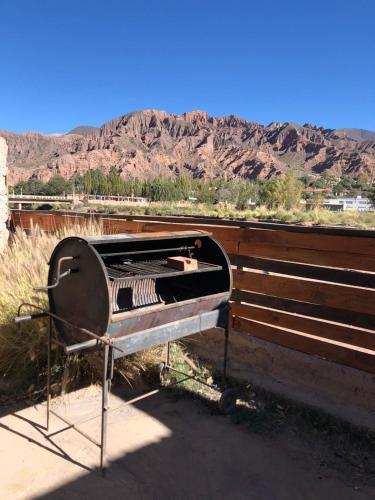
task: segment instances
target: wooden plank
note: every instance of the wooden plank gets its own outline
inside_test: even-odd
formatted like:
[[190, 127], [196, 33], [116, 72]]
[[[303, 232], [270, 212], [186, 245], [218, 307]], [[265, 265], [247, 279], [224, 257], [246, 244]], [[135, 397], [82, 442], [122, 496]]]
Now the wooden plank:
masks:
[[325, 339], [319, 339], [315, 337], [290, 330], [276, 327], [263, 323], [239, 317], [235, 317], [233, 327], [235, 329], [247, 333], [258, 338], [309, 354], [316, 355], [323, 358], [375, 374], [375, 351], [367, 350], [359, 347], [355, 347]]
[[375, 330], [375, 315], [371, 315], [324, 306], [298, 301], [280, 298], [262, 294], [233, 289], [231, 300], [245, 302], [256, 305], [312, 317], [323, 319], [340, 323], [347, 325], [353, 325], [364, 329]]
[[54, 215], [46, 214], [42, 212], [38, 212], [26, 213], [20, 212], [18, 221], [14, 220], [15, 222], [19, 224], [25, 229], [30, 229], [37, 226], [42, 230], [48, 232], [54, 232], [65, 227], [77, 225], [84, 222], [84, 218], [76, 215], [68, 216], [57, 214], [59, 215]]
[[319, 234], [303, 234], [278, 230], [252, 229], [242, 229], [242, 241], [262, 245], [271, 245], [279, 247], [289, 247], [332, 252], [338, 253], [342, 253], [374, 255], [374, 238], [364, 238]]
[[300, 248], [285, 247], [263, 244], [257, 244], [240, 241], [239, 244], [238, 254], [248, 256], [281, 260], [292, 262], [348, 269], [361, 270], [375, 272], [375, 254], [371, 255], [363, 255], [356, 253], [349, 253], [313, 250]]
[[187, 224], [201, 224], [229, 226], [235, 227], [274, 230], [278, 230], [287, 232], [307, 234], [321, 234], [337, 236], [346, 236], [370, 238], [375, 238], [375, 230], [365, 230], [342, 226], [306, 225], [281, 221], [269, 221], [265, 220], [261, 221], [250, 221], [239, 218], [218, 218], [207, 216], [169, 216], [147, 215], [111, 214], [100, 214], [104, 217], [108, 216], [121, 219], [122, 218], [129, 220], [159, 222], [163, 222]]
[[[211, 233], [217, 238], [228, 253], [236, 253], [238, 249], [238, 241], [236, 238], [240, 234], [238, 228], [212, 227], [205, 225], [198, 226], [196, 225], [176, 224], [158, 223], [150, 223], [146, 222], [111, 218], [100, 218], [100, 214], [96, 214], [95, 220], [102, 221], [103, 225], [103, 229], [106, 234], [116, 234], [126, 232], [134, 233], [143, 232], [175, 231], [198, 230], [206, 231]], [[72, 216], [69, 214], [47, 214], [43, 213], [43, 218], [39, 214], [35, 215], [35, 212], [22, 212], [22, 223], [24, 228], [29, 228], [30, 222], [32, 220], [42, 229], [46, 231], [54, 231], [62, 228], [77, 220], [76, 215]], [[82, 221], [89, 221], [93, 213], [88, 217], [82, 217]]]
[[[114, 214], [83, 214], [83, 217], [87, 215], [96, 217], [122, 219], [138, 221], [171, 222], [194, 224], [207, 224], [260, 229], [281, 230], [287, 232], [310, 234], [324, 234], [331, 235], [352, 236], [370, 238], [375, 238], [375, 230], [363, 230], [350, 227], [313, 225], [293, 224], [288, 222], [267, 220], [249, 221], [240, 218], [234, 219], [235, 218], [227, 219], [201, 216], [197, 217], [185, 216], [168, 216], [144, 215]], [[71, 212], [57, 211], [44, 211], [48, 214], [65, 213], [73, 213]], [[24, 213], [36, 212], [32, 210], [21, 210]], [[18, 210], [12, 208], [11, 212], [17, 212]], [[81, 212], [73, 212], [79, 214]]]
[[20, 223], [24, 229], [29, 229], [30, 227], [31, 222], [31, 218], [29, 214], [28, 213], [27, 217], [21, 212], [20, 211], [18, 221], [14, 221]]
[[270, 324], [275, 326], [307, 333], [311, 335], [373, 350], [375, 351], [375, 331], [372, 331], [339, 324], [322, 320], [309, 318], [305, 316], [293, 314], [267, 308], [252, 305], [233, 303], [231, 309], [233, 315]]
[[[227, 252], [236, 253], [238, 249], [238, 242], [236, 238], [239, 234], [236, 228], [220, 228], [207, 226], [203, 225], [199, 226], [195, 225], [158, 223], [149, 223], [115, 219], [104, 218], [103, 221], [105, 232], [119, 233], [124, 232], [143, 232], [141, 233], [167, 231], [174, 232], [178, 231], [197, 230], [208, 232], [218, 239]], [[109, 220], [112, 222], [107, 222]]]
[[266, 274], [248, 271], [234, 270], [233, 274], [234, 278], [234, 287], [238, 289], [261, 293], [268, 295], [311, 303], [368, 314], [374, 314], [375, 294], [375, 290], [370, 289], [303, 279], [298, 279], [282, 276]]
[[104, 218], [100, 220], [103, 224], [103, 230], [105, 234], [113, 234], [130, 233], [134, 233], [141, 232], [143, 224], [139, 222], [128, 221], [109, 218]]
[[238, 250], [238, 240], [236, 239], [236, 235], [239, 234], [237, 229], [233, 228], [218, 228], [206, 226], [199, 226], [195, 225], [189, 226], [181, 224], [169, 224], [149, 223], [145, 223], [142, 228], [142, 232], [166, 231], [177, 231], [186, 230], [188, 226], [190, 230], [200, 230], [210, 232], [221, 244], [225, 250], [229, 253], [236, 253]]
[[271, 259], [266, 259], [255, 257], [251, 257], [233, 254], [230, 254], [229, 257], [232, 265], [239, 267], [243, 267], [261, 270], [281, 274], [290, 275], [319, 280], [370, 288], [375, 288], [375, 274], [351, 270], [345, 270], [334, 268], [295, 263]]
[[12, 212], [11, 213], [10, 218], [11, 216], [11, 222], [14, 229], [16, 229], [17, 227], [21, 227], [19, 228], [24, 229], [24, 225], [23, 220], [21, 216], [21, 213], [17, 212], [16, 213]]
[[190, 225], [176, 223], [172, 224], [157, 222], [146, 222], [143, 226], [143, 232], [151, 231], [155, 231], [166, 230], [172, 231], [187, 230], [187, 226], [193, 230], [201, 230], [209, 232], [216, 238], [221, 241], [236, 241], [240, 239], [241, 235], [241, 231], [239, 228], [225, 227], [219, 226], [219, 227], [210, 225], [194, 224]]
[[[206, 230], [210, 230], [217, 239], [222, 242], [226, 241], [231, 242], [224, 245], [227, 251], [247, 256], [283, 260], [336, 267], [368, 270], [375, 271], [375, 255], [364, 258], [355, 254], [335, 253], [305, 249], [299, 249], [288, 247], [282, 247], [275, 245], [261, 245], [253, 243], [249, 243], [241, 241], [238, 248], [237, 242], [240, 238], [243, 231], [238, 228], [199, 226], [199, 228]], [[186, 224], [162, 224], [158, 222], [147, 223], [137, 222], [131, 220], [103, 217], [102, 221], [111, 220], [109, 227], [104, 221], [106, 231], [117, 232], [128, 232], [151, 231], [160, 230], [160, 226], [168, 227], [172, 230], [186, 229]], [[61, 228], [66, 220], [62, 218], [65, 214], [53, 213], [39, 213], [35, 212], [21, 212], [23, 227], [29, 227], [30, 222], [30, 218], [44, 230], [51, 231], [55, 227]], [[98, 217], [102, 214], [89, 214], [89, 218]], [[53, 217], [55, 224], [50, 223], [52, 219], [47, 220], [46, 217]], [[82, 217], [82, 214], [75, 214], [72, 217]], [[270, 233], [280, 233], [276, 231], [270, 231]], [[304, 235], [298, 234], [299, 237]]]
[[[338, 226], [306, 225], [281, 221], [265, 220], [251, 221], [240, 218], [220, 218], [209, 216], [190, 216], [186, 215], [176, 216], [140, 215], [117, 214], [115, 215], [108, 215], [117, 218], [125, 218], [129, 220], [178, 223], [219, 225], [248, 228], [275, 230], [281, 230], [287, 232], [293, 232], [307, 234], [321, 234], [347, 236], [366, 237], [375, 237], [375, 230], [364, 230], [351, 227]], [[105, 217], [107, 214], [101, 214]]]

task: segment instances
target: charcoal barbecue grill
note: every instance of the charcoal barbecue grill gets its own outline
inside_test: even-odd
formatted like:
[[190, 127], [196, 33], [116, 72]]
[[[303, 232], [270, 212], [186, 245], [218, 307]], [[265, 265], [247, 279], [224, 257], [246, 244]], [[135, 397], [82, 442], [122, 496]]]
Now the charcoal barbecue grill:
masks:
[[[64, 346], [66, 354], [98, 349], [103, 351], [104, 364], [103, 368], [102, 429], [100, 444], [91, 439], [100, 447], [100, 469], [104, 471], [108, 398], [113, 371], [113, 360], [162, 343], [167, 343], [166, 361], [161, 366], [161, 373], [172, 369], [168, 342], [216, 327], [224, 328], [224, 378], [226, 371], [228, 336], [228, 303], [232, 288], [232, 274], [229, 259], [222, 247], [207, 231], [182, 231], [153, 233], [125, 234], [96, 237], [71, 237], [61, 240], [53, 252], [49, 264], [48, 286], [35, 290], [48, 292], [49, 311], [41, 311], [27, 316], [18, 315], [17, 322], [44, 316], [49, 316], [48, 350], [47, 429], [49, 425], [49, 414], [54, 413], [68, 424], [73, 425], [50, 408], [50, 393], [51, 373], [50, 358], [52, 337], [51, 330], [53, 322], [57, 333], [56, 341]], [[173, 259], [194, 264], [193, 268], [170, 266]], [[22, 304], [21, 307], [28, 306], [41, 309], [32, 304]]]

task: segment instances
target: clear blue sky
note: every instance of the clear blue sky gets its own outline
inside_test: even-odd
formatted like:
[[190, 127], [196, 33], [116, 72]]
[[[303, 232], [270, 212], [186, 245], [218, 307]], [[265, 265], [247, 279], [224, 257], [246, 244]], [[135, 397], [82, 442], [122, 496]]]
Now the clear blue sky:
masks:
[[349, 127], [375, 129], [375, 0], [257, 0], [102, 0], [0, 0], [0, 128], [17, 131], [36, 130], [50, 133], [67, 131], [77, 125], [86, 124], [98, 126], [108, 120], [130, 111], [148, 108], [162, 109], [176, 113], [203, 108], [215, 116], [234, 114], [265, 124], [274, 121], [308, 122], [332, 128]]

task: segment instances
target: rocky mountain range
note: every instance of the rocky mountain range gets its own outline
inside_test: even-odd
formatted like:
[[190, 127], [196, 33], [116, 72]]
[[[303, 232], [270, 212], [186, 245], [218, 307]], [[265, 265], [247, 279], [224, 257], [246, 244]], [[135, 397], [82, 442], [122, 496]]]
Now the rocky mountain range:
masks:
[[[127, 114], [106, 123], [99, 128], [82, 126], [62, 135], [49, 135], [33, 132], [19, 134], [0, 130], [0, 135], [6, 139], [8, 146], [9, 185], [34, 177], [45, 181], [55, 174], [68, 178], [83, 174], [89, 169], [100, 168], [107, 172], [114, 164], [124, 176], [151, 178], [161, 175], [176, 175], [187, 172], [197, 178], [212, 178], [223, 176], [229, 179], [239, 177], [253, 179], [267, 179], [292, 169], [299, 175], [305, 174], [319, 175], [326, 172], [336, 176], [346, 175], [356, 177], [366, 172], [370, 178], [375, 179], [375, 136], [365, 134], [357, 129], [331, 130], [309, 124], [301, 125], [293, 123], [274, 123], [264, 126], [232, 115], [219, 118], [210, 117], [205, 111], [195, 111], [177, 115], [157, 110], [146, 110]], [[363, 136], [368, 140], [360, 140]]]

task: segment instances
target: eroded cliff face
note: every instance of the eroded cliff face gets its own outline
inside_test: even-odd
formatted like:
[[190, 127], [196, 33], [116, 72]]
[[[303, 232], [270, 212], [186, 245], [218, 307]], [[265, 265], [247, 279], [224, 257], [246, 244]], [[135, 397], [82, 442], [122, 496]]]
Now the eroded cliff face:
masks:
[[7, 145], [4, 139], [0, 137], [0, 251], [2, 251], [7, 243], [8, 239], [8, 231], [6, 226], [8, 217], [8, 203], [7, 180], [7, 167], [6, 163], [7, 155]]
[[274, 123], [264, 126], [232, 115], [220, 118], [212, 118], [204, 111], [195, 111], [178, 115], [156, 110], [146, 110], [125, 115], [106, 123], [99, 129], [83, 127], [85, 133], [49, 136], [33, 132], [22, 134], [0, 131], [0, 135], [6, 138], [8, 145], [9, 184], [13, 185], [20, 180], [25, 180], [31, 177], [47, 180], [53, 175], [59, 174], [67, 178], [82, 174], [89, 169], [100, 168], [107, 172], [114, 164], [123, 175], [127, 175], [146, 178], [161, 175], [174, 175], [185, 172], [199, 178], [224, 176], [229, 179], [237, 177], [266, 179], [292, 168], [300, 174], [304, 172], [320, 174], [326, 171], [334, 175], [347, 175], [356, 176], [366, 171], [371, 178], [375, 178], [375, 141], [363, 142], [350, 138], [344, 132], [321, 128], [308, 124], [302, 126], [292, 123]]

